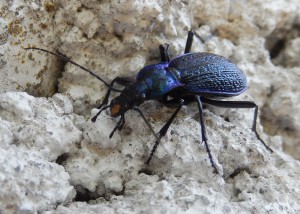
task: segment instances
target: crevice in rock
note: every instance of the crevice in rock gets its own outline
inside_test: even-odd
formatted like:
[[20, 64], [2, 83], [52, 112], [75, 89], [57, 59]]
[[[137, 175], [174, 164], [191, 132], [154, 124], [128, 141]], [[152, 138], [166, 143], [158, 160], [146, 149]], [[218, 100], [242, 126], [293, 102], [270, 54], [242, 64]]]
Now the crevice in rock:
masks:
[[62, 155], [58, 156], [55, 162], [60, 165], [64, 165], [64, 164], [68, 158], [69, 156], [69, 154], [67, 153], [63, 153]]
[[300, 37], [300, 25], [298, 24], [288, 24], [283, 28], [279, 28], [275, 30], [266, 38], [266, 41], [265, 46], [267, 50], [269, 50], [271, 60], [275, 65], [279, 65], [285, 67], [289, 67], [293, 66], [290, 62], [288, 54], [286, 53], [286, 49], [290, 49], [291, 47], [291, 41], [295, 39]]
[[113, 195], [117, 196], [124, 195], [125, 193], [125, 184], [123, 184], [123, 187], [121, 191], [115, 191], [110, 189], [106, 189], [103, 191], [99, 191], [97, 187], [96, 189], [97, 190], [93, 192], [89, 190], [81, 185], [75, 185], [74, 187], [76, 191], [76, 196], [74, 200], [75, 201], [91, 203], [93, 203], [93, 201], [102, 200], [109, 201]]
[[[34, 85], [28, 85], [25, 91], [29, 94], [36, 97], [50, 97], [54, 95], [56, 93], [58, 93], [58, 89], [59, 81], [57, 81], [61, 78], [64, 71], [65, 65], [68, 63], [56, 56], [54, 56], [48, 53], [41, 53], [46, 55], [48, 63], [48, 66], [45, 65], [39, 72], [37, 76], [42, 81], [38, 84]], [[30, 52], [27, 56], [32, 57], [31, 53]], [[32, 50], [35, 51], [37, 50]]]
[[76, 196], [74, 200], [75, 201], [84, 202], [88, 202], [92, 200], [96, 200], [98, 198], [103, 196], [101, 195], [100, 195], [96, 192], [92, 192], [90, 191], [86, 188], [80, 185], [77, 185], [74, 187], [76, 191]]
[[284, 49], [286, 45], [286, 40], [282, 39], [278, 39], [278, 40], [274, 42], [274, 43], [270, 48], [269, 50], [270, 54], [270, 58], [273, 59], [277, 57]]
[[152, 170], [145, 168], [143, 168], [139, 170], [138, 173], [139, 174], [143, 173], [147, 175], [154, 175], [155, 173], [151, 171]]
[[245, 166], [243, 167], [239, 167], [234, 170], [233, 173], [232, 173], [227, 177], [233, 179], [242, 172], [244, 171], [248, 173], [248, 174], [252, 174], [252, 173], [249, 167]]

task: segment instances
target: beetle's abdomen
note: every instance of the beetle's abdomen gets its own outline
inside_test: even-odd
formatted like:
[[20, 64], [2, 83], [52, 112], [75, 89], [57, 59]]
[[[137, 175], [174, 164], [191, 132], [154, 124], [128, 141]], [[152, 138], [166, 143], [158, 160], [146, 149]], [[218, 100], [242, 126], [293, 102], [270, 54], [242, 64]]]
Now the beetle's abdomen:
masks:
[[195, 53], [191, 54], [187, 54], [176, 58], [170, 62], [169, 67], [174, 68], [180, 73], [180, 82], [184, 84], [183, 88], [193, 93], [206, 93], [211, 95], [215, 95], [234, 96], [239, 94], [246, 90], [247, 87], [246, 78], [242, 71], [233, 63], [225, 58], [214, 54], [204, 53]]

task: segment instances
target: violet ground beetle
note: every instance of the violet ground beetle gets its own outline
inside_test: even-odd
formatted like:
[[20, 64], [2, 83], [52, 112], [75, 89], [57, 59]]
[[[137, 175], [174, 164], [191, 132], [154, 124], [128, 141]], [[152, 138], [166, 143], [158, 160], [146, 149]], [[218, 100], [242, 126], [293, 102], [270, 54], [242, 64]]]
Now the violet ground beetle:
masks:
[[[253, 101], [224, 101], [215, 99], [225, 98], [239, 95], [247, 89], [246, 77], [243, 73], [234, 63], [223, 57], [215, 54], [207, 53], [190, 53], [194, 32], [189, 31], [184, 54], [176, 57], [170, 61], [168, 49], [168, 44], [159, 46], [161, 61], [160, 63], [147, 66], [140, 70], [137, 75], [135, 83], [125, 78], [117, 77], [108, 83], [94, 73], [72, 61], [68, 58], [62, 55], [38, 48], [24, 48], [27, 49], [37, 49], [57, 56], [79, 67], [94, 76], [105, 84], [109, 88], [101, 105], [98, 107], [99, 111], [92, 119], [93, 123], [104, 109], [110, 108], [111, 117], [120, 117], [120, 119], [110, 134], [110, 139], [116, 130], [121, 130], [125, 122], [125, 113], [132, 109], [140, 113], [140, 114], [156, 138], [156, 140], [149, 157], [145, 163], [149, 164], [159, 144], [161, 139], [166, 133], [182, 106], [196, 102], [199, 109], [202, 142], [204, 142], [209, 159], [215, 173], [218, 173], [217, 167], [215, 166], [207, 140], [203, 115], [202, 103], [224, 108], [254, 108], [254, 117], [252, 126], [252, 130], [268, 151], [273, 152], [273, 150], [267, 146], [257, 133], [256, 129], [256, 125], [258, 113], [258, 107]], [[154, 132], [151, 126], [137, 106], [148, 100], [156, 100], [168, 107], [177, 109], [175, 111], [158, 133], [158, 135]], [[111, 91], [120, 92], [119, 96], [115, 98], [108, 104]], [[112, 87], [116, 83], [125, 86], [124, 90], [119, 90]]]

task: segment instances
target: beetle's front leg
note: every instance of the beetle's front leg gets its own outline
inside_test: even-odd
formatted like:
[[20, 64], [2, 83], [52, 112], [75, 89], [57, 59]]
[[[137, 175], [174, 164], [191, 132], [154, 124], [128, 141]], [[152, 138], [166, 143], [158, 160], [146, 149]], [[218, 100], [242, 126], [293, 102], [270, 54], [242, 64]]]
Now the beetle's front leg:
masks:
[[116, 83], [122, 85], [122, 86], [126, 86], [132, 83], [133, 81], [128, 78], [122, 77], [115, 77], [117, 78], [113, 79], [109, 86], [109, 87], [104, 98], [104, 99], [100, 105], [100, 106], [97, 107], [97, 109], [101, 109], [102, 107], [108, 103], [108, 100], [114, 84]]
[[121, 117], [117, 124], [112, 131], [109, 136], [109, 138], [112, 138], [114, 134], [117, 129], [121, 130], [125, 122], [124, 114], [122, 115], [121, 116]]
[[[113, 79], [109, 86], [105, 96], [102, 102], [97, 108], [98, 109], [100, 109], [96, 115], [90, 120], [93, 122], [95, 122], [97, 118], [101, 113], [104, 109], [108, 108], [107, 104], [108, 104], [109, 97], [112, 90], [114, 91], [118, 91], [115, 89], [113, 89], [113, 85], [116, 83], [122, 85], [122, 86], [126, 86], [132, 83], [133, 82], [130, 78], [120, 77], [115, 77], [117, 78]], [[119, 92], [121, 92], [120, 90]]]

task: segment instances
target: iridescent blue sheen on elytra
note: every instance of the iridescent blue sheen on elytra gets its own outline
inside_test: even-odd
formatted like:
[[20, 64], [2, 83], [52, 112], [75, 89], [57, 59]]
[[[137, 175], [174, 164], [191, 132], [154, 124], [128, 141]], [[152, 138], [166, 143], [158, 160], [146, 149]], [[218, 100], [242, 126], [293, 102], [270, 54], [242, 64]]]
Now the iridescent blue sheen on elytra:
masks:
[[167, 62], [146, 66], [137, 74], [136, 81], [132, 86], [138, 94], [146, 94], [146, 99], [154, 99], [166, 95], [174, 89], [180, 89], [185, 94], [196, 94], [210, 96], [216, 95], [220, 97], [224, 96], [224, 97], [240, 95], [247, 87], [246, 78], [242, 71], [233, 63], [227, 59], [221, 56], [209, 53], [189, 53], [187, 54], [181, 55], [175, 58], [168, 63]]
[[246, 77], [240, 69], [233, 63], [227, 59], [221, 56], [209, 53], [189, 53], [175, 58], [169, 63], [169, 67], [173, 68], [180, 71], [180, 82], [184, 84], [184, 88], [189, 91], [196, 92], [222, 95], [227, 96], [233, 96], [238, 95], [245, 91], [247, 87]]

